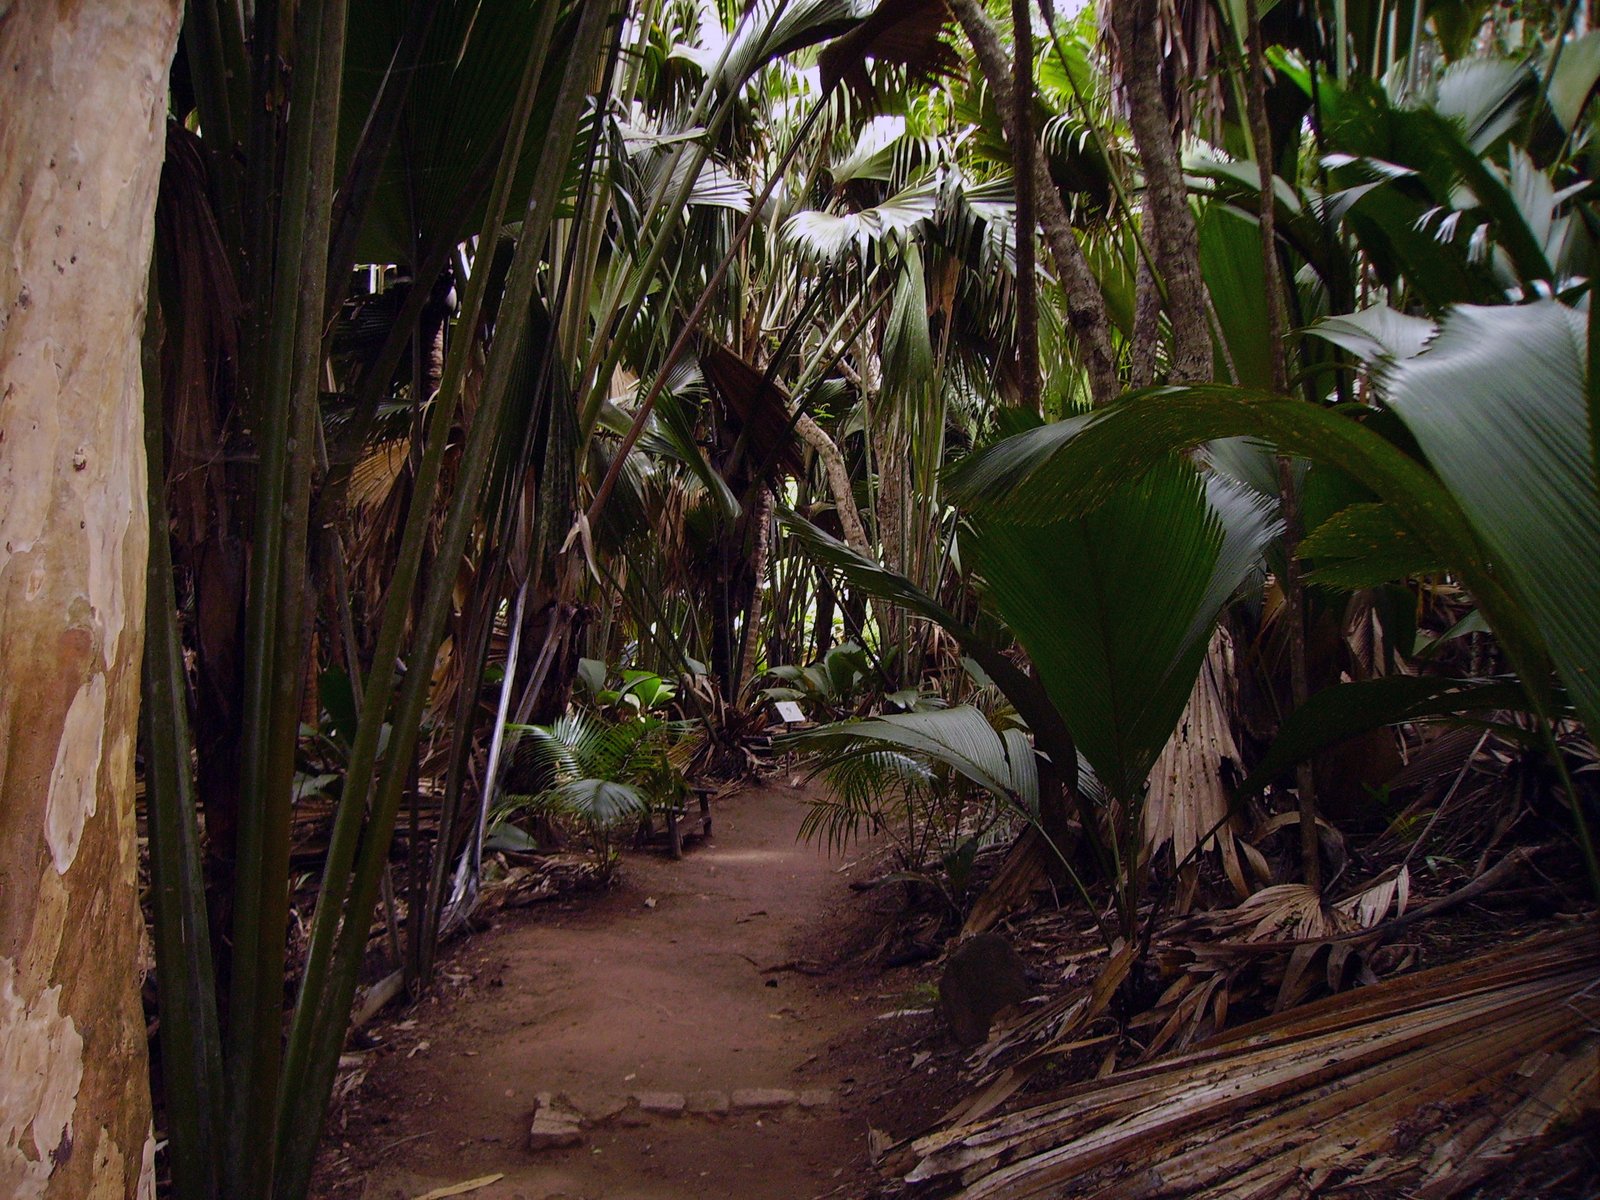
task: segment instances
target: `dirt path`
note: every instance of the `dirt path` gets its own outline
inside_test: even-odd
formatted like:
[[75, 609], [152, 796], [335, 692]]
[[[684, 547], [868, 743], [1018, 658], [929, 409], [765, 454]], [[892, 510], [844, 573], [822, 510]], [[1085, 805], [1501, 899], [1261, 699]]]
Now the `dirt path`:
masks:
[[[444, 970], [474, 977], [465, 994], [394, 1025], [343, 1132], [332, 1131], [322, 1194], [389, 1200], [500, 1172], [505, 1178], [469, 1194], [476, 1200], [626, 1199], [631, 1200], [802, 1200], [827, 1193], [857, 1196], [867, 1168], [867, 1105], [894, 1072], [884, 1057], [889, 1025], [874, 1017], [917, 999], [884, 991], [874, 976], [851, 969], [845, 939], [860, 936], [860, 902], [846, 888], [851, 876], [871, 869], [831, 860], [795, 837], [804, 809], [798, 792], [779, 786], [745, 792], [717, 806], [715, 837], [677, 864], [652, 855], [629, 855], [620, 885], [609, 895], [517, 917], [471, 942]], [[531, 1151], [527, 1137], [540, 1092], [562, 1096], [588, 1119], [579, 1146]], [[834, 964], [827, 978], [772, 968], [798, 961]]]

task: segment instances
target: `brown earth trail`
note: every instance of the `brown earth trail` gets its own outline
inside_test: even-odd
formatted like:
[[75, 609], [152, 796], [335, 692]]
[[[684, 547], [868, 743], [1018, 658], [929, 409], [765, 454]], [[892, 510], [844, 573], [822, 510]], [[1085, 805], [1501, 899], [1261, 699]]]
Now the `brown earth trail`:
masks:
[[[676, 864], [654, 855], [629, 855], [619, 885], [608, 894], [514, 918], [467, 944], [445, 971], [474, 976], [467, 993], [388, 1027], [389, 1052], [380, 1055], [343, 1128], [330, 1131], [321, 1195], [393, 1200], [499, 1173], [504, 1178], [465, 1194], [480, 1200], [714, 1200], [802, 1200], [819, 1195], [859, 1196], [868, 1172], [867, 1098], [896, 1083], [894, 1043], [928, 1019], [874, 1019], [916, 1003], [852, 961], [852, 947], [865, 939], [860, 900], [848, 891], [849, 878], [869, 871], [796, 840], [804, 794], [777, 785], [744, 792], [717, 805], [715, 836]], [[561, 1149], [530, 1150], [528, 1131], [542, 1092], [587, 1117], [581, 1144]], [[900, 1126], [914, 1114], [872, 1112], [874, 1124]], [[826, 976], [795, 969], [815, 961], [831, 964]]]

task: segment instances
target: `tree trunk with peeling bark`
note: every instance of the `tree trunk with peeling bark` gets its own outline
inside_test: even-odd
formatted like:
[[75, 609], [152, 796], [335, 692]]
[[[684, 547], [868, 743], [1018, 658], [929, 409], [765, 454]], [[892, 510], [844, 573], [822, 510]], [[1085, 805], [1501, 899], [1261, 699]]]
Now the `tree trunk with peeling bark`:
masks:
[[[1116, 397], [1120, 387], [1103, 294], [1079, 243], [1037, 138], [1033, 144], [1034, 196], [1037, 216], [1066, 300], [1066, 316], [1088, 379], [1092, 401], [1097, 407]], [[1014, 129], [1012, 90], [1013, 67], [982, 4], [975, 0], [951, 0], [951, 6], [971, 44], [1007, 131]]]
[[140, 351], [155, 200], [164, 147], [167, 77], [178, 29], [178, 4], [173, 3], [0, 4], [0, 63], [7, 89], [0, 129], [0, 555], [0, 1194], [34, 1200], [154, 1196], [144, 1021], [139, 999], [140, 926], [133, 794], [147, 543]]
[[859, 554], [871, 558], [872, 552], [854, 497], [848, 467], [837, 444], [808, 414], [800, 413], [795, 419], [795, 432], [817, 455], [822, 464], [838, 514], [845, 542]]
[[745, 621], [743, 642], [739, 657], [737, 686], [731, 698], [741, 704], [755, 675], [756, 658], [760, 644], [759, 635], [766, 595], [766, 579], [771, 546], [771, 524], [775, 498], [772, 490], [763, 487], [751, 518], [753, 525], [753, 549], [750, 559], [753, 587]]
[[1184, 179], [1173, 117], [1162, 93], [1161, 64], [1165, 30], [1157, 0], [1128, 0], [1111, 5], [1111, 25], [1121, 57], [1121, 82], [1127, 99], [1129, 124], [1138, 151], [1145, 182], [1144, 214], [1156, 267], [1166, 285], [1168, 314], [1173, 333], [1173, 351], [1168, 374], [1169, 383], [1209, 382], [1213, 373], [1213, 354], [1205, 286], [1200, 268], [1198, 235]]

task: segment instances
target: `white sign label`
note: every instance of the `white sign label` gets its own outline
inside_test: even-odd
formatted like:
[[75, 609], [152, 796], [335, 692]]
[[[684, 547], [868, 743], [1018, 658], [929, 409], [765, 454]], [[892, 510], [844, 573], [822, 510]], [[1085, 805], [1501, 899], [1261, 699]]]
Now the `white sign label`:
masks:
[[775, 702], [775, 707], [781, 720], [786, 723], [803, 722], [806, 718], [798, 704], [792, 701], [783, 700]]

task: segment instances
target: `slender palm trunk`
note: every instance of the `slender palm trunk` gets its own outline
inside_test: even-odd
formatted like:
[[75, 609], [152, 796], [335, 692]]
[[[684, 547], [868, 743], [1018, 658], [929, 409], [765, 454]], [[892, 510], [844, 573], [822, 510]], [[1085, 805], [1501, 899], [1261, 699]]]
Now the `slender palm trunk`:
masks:
[[177, 4], [102, 1], [91, 5], [10, 5], [0, 18], [0, 57], [8, 84], [0, 138], [0, 401], [0, 899], [0, 1194], [30, 1198], [154, 1195], [153, 1142], [145, 1077], [145, 1028], [138, 994], [140, 947], [133, 792], [147, 545], [141, 342], [155, 200], [165, 141], [167, 74], [178, 29]]
[[770, 489], [762, 488], [752, 519], [754, 545], [750, 560], [750, 568], [753, 579], [751, 599], [747, 609], [743, 643], [739, 657], [737, 690], [729, 698], [741, 701], [754, 677], [760, 628], [764, 614], [767, 570], [771, 546], [771, 523], [775, 497]]
[[[1091, 397], [1096, 404], [1107, 403], [1119, 393], [1119, 381], [1103, 294], [1073, 231], [1072, 223], [1050, 173], [1044, 152], [1033, 139], [1034, 199], [1040, 230], [1053, 259], [1066, 308], [1065, 314], [1089, 381]], [[973, 47], [977, 61], [1007, 128], [1013, 129], [1012, 91], [1015, 68], [1001, 44], [997, 29], [980, 0], [952, 0], [951, 7]]]
[[1185, 183], [1173, 118], [1162, 92], [1161, 68], [1163, 28], [1158, 0], [1130, 0], [1111, 6], [1111, 26], [1120, 47], [1129, 121], [1145, 178], [1145, 218], [1157, 269], [1166, 285], [1173, 346], [1168, 378], [1173, 383], [1205, 382], [1211, 378], [1213, 357], [1205, 287], [1199, 264], [1199, 241]]
[[[1265, 55], [1256, 0], [1246, 0], [1248, 34], [1246, 100], [1260, 183], [1260, 228], [1274, 391], [1287, 395], [1289, 379], [1284, 341], [1288, 324], [1275, 231], [1274, 157], [1266, 101]], [[1296, 709], [1305, 703], [1310, 693], [1307, 664], [1305, 591], [1297, 546], [1303, 533], [1300, 500], [1290, 456], [1279, 454], [1276, 463], [1283, 520], [1286, 567], [1282, 583], [1289, 640], [1291, 697]], [[1296, 765], [1303, 870], [1307, 885], [1316, 893], [1322, 890], [1314, 767], [1309, 757]]]

